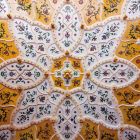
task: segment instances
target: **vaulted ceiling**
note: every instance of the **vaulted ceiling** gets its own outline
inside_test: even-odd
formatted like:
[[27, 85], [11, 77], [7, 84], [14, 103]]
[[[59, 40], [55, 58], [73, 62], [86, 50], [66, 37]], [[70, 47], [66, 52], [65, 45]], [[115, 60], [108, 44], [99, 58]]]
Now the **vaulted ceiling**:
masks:
[[0, 140], [140, 140], [140, 45], [140, 0], [0, 0]]

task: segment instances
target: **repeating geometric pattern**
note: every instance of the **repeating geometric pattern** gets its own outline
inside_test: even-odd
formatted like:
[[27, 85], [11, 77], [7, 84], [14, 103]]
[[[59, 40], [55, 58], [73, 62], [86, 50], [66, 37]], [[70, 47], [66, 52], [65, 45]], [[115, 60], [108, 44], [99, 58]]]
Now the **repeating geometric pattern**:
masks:
[[0, 140], [93, 140], [139, 140], [140, 138], [140, 53], [140, 0], [47, 0], [0, 0]]

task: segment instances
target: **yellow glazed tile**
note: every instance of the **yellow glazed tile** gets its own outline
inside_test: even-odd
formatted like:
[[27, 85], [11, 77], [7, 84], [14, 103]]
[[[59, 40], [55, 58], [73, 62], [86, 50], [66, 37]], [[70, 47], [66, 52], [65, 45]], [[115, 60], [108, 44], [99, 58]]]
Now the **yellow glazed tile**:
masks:
[[98, 139], [103, 140], [118, 140], [118, 133], [117, 135], [118, 131], [117, 130], [109, 129], [101, 125], [99, 127], [100, 134], [100, 138]]
[[20, 95], [18, 91], [19, 90], [15, 90], [5, 87], [4, 86], [2, 90], [0, 90], [0, 105], [16, 105], [17, 103], [17, 101]]
[[54, 135], [52, 138], [52, 140], [59, 140], [58, 135]]
[[67, 58], [63, 57], [62, 58], [56, 59], [53, 61], [53, 65], [51, 71], [53, 73], [57, 70], [59, 70], [63, 67], [64, 63], [65, 62]]
[[128, 40], [135, 40], [139, 38], [140, 38], [140, 21], [139, 20], [131, 21], [131, 20], [127, 22], [127, 26], [124, 34], [122, 38]]
[[0, 84], [0, 89], [1, 91], [4, 87], [3, 84]]
[[93, 140], [98, 139], [98, 125], [97, 124], [92, 122], [93, 121], [87, 120], [83, 122], [81, 131], [80, 132], [80, 133], [83, 138], [83, 139], [88, 140]]
[[44, 121], [40, 123], [37, 125], [36, 124], [37, 128], [36, 134], [38, 139], [41, 140], [47, 140], [51, 139], [51, 138], [55, 133], [53, 126], [53, 123], [49, 120], [45, 121]]
[[140, 45], [139, 44], [135, 44], [137, 43], [132, 41], [127, 41], [125, 42], [121, 42], [116, 50], [116, 54], [117, 56], [125, 59], [130, 60], [140, 54]]
[[52, 72], [51, 76], [55, 86], [63, 89], [66, 90], [66, 89], [70, 90], [74, 88], [80, 87], [81, 83], [82, 85], [83, 73], [82, 75], [83, 71], [83, 68], [81, 62], [81, 60], [79, 59], [74, 58], [67, 56], [65, 57], [64, 57], [57, 59], [53, 60], [53, 65], [51, 71]]
[[83, 140], [82, 136], [78, 135], [75, 140]]
[[135, 57], [132, 61], [140, 70], [140, 56], [136, 56], [138, 57]]
[[103, 3], [102, 10], [103, 8], [102, 13], [102, 19], [103, 19], [107, 18], [111, 16], [120, 15], [122, 6], [124, 0], [103, 0]]
[[58, 87], [56, 88], [61, 88], [65, 90], [68, 88], [64, 85], [64, 82], [62, 78], [57, 78], [53, 75], [52, 74], [52, 79], [54, 83], [54, 86]]
[[32, 0], [16, 0], [18, 5], [20, 6], [19, 9], [23, 9], [21, 10], [28, 12], [30, 15], [32, 6]]
[[71, 90], [71, 89], [80, 87], [82, 84], [83, 75], [79, 75], [81, 76], [77, 78], [73, 78], [71, 82], [71, 86], [68, 87], [69, 90]]
[[114, 92], [115, 95], [119, 104], [130, 104], [128, 105], [132, 104], [140, 99], [140, 92], [138, 92], [134, 90], [130, 87], [125, 87], [127, 88], [116, 89]]
[[76, 59], [71, 57], [70, 56], [68, 60], [70, 60], [72, 65], [74, 69], [78, 69], [79, 71], [83, 72], [83, 67], [80, 59]]
[[25, 19], [26, 19], [34, 20], [35, 18], [35, 4], [36, 3], [32, 2], [32, 0], [17, 0], [13, 3], [10, 3], [11, 11], [13, 11], [11, 14], [10, 12], [11, 18], [17, 17], [21, 17]]
[[11, 118], [12, 113], [14, 109], [14, 107], [0, 107], [0, 127], [1, 125], [5, 125], [8, 124], [6, 125], [10, 124]]
[[121, 106], [120, 108], [122, 112], [125, 125], [126, 124], [128, 124], [133, 125], [139, 128], [140, 128], [140, 121], [139, 117], [140, 113], [140, 108], [139, 107], [135, 107], [131, 106], [133, 107], [129, 106]]
[[100, 21], [100, 12], [101, 8], [100, 10], [100, 4], [95, 0], [90, 1], [92, 0], [88, 0], [87, 4], [82, 11], [82, 13], [81, 13], [83, 17], [84, 21], [88, 27], [89, 26], [90, 26], [99, 21]]
[[0, 59], [0, 63], [4, 62], [3, 61], [1, 57]]
[[19, 55], [19, 51], [16, 46], [14, 41], [0, 41], [0, 57], [5, 60], [11, 59], [17, 57]]
[[17, 130], [16, 133], [15, 140], [36, 140], [35, 133], [36, 135], [36, 129], [34, 125], [30, 127], [22, 130]]
[[52, 8], [50, 4], [49, 0], [39, 0], [41, 1], [37, 1], [36, 4], [36, 11], [35, 9], [36, 13], [36, 20], [44, 24], [45, 24], [49, 25], [52, 21], [52, 12], [53, 14]]
[[10, 32], [9, 31], [9, 26], [8, 28], [9, 24], [8, 26], [8, 21], [4, 20], [0, 20], [0, 39], [5, 40], [11, 40], [12, 38], [12, 36]]
[[131, 87], [140, 92], [140, 79], [138, 79], [138, 80], [134, 82], [131, 86]]

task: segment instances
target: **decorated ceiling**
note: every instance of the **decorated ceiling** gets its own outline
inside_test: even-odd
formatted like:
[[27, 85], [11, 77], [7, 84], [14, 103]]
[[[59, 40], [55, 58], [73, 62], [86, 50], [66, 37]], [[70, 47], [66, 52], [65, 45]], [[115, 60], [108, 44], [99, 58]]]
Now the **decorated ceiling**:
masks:
[[140, 0], [0, 0], [0, 140], [140, 140], [140, 47]]

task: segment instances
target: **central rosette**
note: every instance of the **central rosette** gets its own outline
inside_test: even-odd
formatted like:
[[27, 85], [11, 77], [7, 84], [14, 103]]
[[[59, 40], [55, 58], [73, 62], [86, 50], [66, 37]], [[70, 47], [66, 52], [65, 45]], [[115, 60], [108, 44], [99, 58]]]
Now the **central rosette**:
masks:
[[68, 70], [67, 70], [65, 71], [64, 72], [63, 77], [65, 77], [63, 78], [67, 80], [67, 84], [72, 77], [72, 72]]
[[58, 59], [55, 59], [53, 62], [52, 70], [51, 70], [53, 82], [54, 82], [54, 86], [58, 88], [61, 88], [67, 90], [71, 90], [71, 89], [80, 87], [81, 85], [82, 80], [83, 76], [83, 70], [82, 66], [81, 61], [80, 59], [76, 59], [68, 55], [65, 56]]

